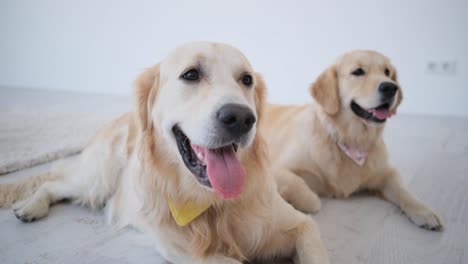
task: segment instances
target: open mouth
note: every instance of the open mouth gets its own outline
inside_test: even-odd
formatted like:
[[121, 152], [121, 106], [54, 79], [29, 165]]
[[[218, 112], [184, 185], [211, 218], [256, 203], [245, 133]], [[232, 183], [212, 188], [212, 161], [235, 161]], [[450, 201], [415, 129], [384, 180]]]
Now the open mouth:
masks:
[[364, 109], [353, 100], [351, 103], [351, 108], [354, 113], [358, 116], [364, 119], [378, 123], [382, 123], [386, 121], [386, 119], [392, 116], [392, 112], [390, 110], [390, 103], [385, 103], [377, 107], [368, 109]]
[[200, 184], [214, 190], [218, 194], [225, 199], [238, 197], [241, 194], [245, 180], [245, 171], [242, 165], [236, 155], [238, 145], [233, 143], [215, 148], [207, 148], [191, 143], [191, 141], [176, 124], [172, 129], [181, 156], [187, 169], [193, 174]]

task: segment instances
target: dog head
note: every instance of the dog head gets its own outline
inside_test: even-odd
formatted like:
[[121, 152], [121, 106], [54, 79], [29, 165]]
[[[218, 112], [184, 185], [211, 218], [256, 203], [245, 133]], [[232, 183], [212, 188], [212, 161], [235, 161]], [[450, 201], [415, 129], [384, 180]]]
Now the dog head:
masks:
[[387, 57], [375, 51], [363, 51], [359, 50], [350, 52], [343, 55], [339, 58], [335, 64], [330, 67], [318, 77], [317, 81], [311, 86], [310, 90], [311, 94], [318, 103], [328, 115], [333, 116], [342, 115], [346, 116], [351, 115], [367, 125], [382, 124], [391, 116], [396, 113], [398, 107], [402, 100], [402, 94], [401, 87], [398, 83], [396, 70]]
[[185, 44], [175, 50], [158, 65], [148, 69], [137, 79], [137, 109], [141, 131], [156, 127], [160, 141], [167, 142], [166, 155], [174, 162], [184, 163], [186, 169], [183, 174], [192, 174], [200, 185], [214, 191], [224, 198], [235, 198], [241, 193], [245, 178], [245, 170], [239, 159], [239, 152], [245, 151], [254, 141], [263, 95], [264, 86], [261, 77], [256, 74], [248, 61], [240, 51], [226, 44], [202, 42]]

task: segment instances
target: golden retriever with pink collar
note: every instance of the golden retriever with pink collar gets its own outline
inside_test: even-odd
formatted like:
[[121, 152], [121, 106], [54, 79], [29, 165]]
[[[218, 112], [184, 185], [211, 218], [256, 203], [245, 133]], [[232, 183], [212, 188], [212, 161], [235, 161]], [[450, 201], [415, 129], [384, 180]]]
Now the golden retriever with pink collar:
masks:
[[317, 195], [330, 197], [345, 198], [356, 192], [367, 190], [375, 192], [396, 205], [418, 226], [435, 231], [441, 230], [442, 226], [438, 216], [430, 209], [414, 197], [402, 184], [397, 170], [390, 166], [382, 133], [387, 119], [394, 115], [402, 99], [402, 89], [398, 83], [396, 69], [385, 56], [374, 51], [352, 51], [341, 56], [335, 63], [322, 73], [309, 89], [313, 100], [309, 105], [293, 106], [267, 105], [266, 119], [262, 126], [269, 147], [270, 159], [274, 165], [280, 191], [284, 198], [300, 210], [314, 212], [320, 209], [320, 201]]

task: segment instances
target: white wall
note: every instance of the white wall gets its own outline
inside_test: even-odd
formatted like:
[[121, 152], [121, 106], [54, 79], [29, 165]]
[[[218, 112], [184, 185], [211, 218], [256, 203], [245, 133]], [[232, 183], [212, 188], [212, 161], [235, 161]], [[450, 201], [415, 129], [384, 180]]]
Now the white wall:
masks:
[[[468, 115], [468, 89], [465, 79], [468, 75], [468, 1], [464, 0], [402, 0], [382, 1], [378, 0], [352, 1], [258, 1], [239, 0], [227, 2], [217, 0], [175, 1], [43, 0], [2, 0], [0, 4], [0, 86], [75, 90], [104, 93], [128, 93], [133, 79], [140, 70], [159, 61], [174, 47], [184, 42], [196, 40], [211, 40], [231, 43], [245, 53], [257, 70], [263, 73], [269, 86], [269, 97], [273, 102], [300, 103], [310, 101], [306, 89], [317, 75], [340, 54], [354, 48], [376, 49], [390, 57], [399, 70], [400, 79], [406, 96], [401, 112], [437, 114]], [[427, 74], [426, 65], [429, 60], [457, 60], [457, 75], [448, 76]]]

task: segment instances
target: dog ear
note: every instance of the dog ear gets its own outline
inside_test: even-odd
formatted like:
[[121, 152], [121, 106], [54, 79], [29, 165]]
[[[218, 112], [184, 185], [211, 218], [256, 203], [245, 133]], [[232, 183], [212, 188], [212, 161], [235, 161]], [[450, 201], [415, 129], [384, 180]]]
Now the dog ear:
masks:
[[311, 95], [322, 107], [328, 115], [336, 115], [339, 111], [340, 105], [340, 101], [338, 89], [338, 84], [336, 66], [331, 66], [321, 74], [315, 82], [311, 85], [309, 90]]
[[266, 86], [263, 77], [258, 73], [256, 73], [256, 83], [254, 89], [254, 98], [256, 107], [257, 117], [257, 124], [260, 121], [263, 111], [266, 94]]
[[257, 130], [255, 138], [252, 144], [252, 152], [253, 156], [248, 160], [254, 160], [256, 165], [261, 167], [266, 166], [264, 162], [266, 158], [266, 146], [263, 138], [261, 134], [261, 129], [257, 129], [260, 127], [265, 109], [264, 109], [266, 102], [266, 86], [265, 82], [263, 78], [259, 73], [255, 73], [255, 83], [254, 92], [255, 110], [257, 114], [257, 120], [256, 124]]
[[159, 86], [159, 65], [155, 65], [155, 66], [145, 69], [135, 81], [135, 112], [137, 116], [138, 124], [141, 130], [144, 131], [152, 127], [151, 114], [151, 110], [154, 104], [156, 96]]
[[390, 78], [397, 84], [399, 88], [397, 94], [396, 104], [393, 111], [393, 114], [396, 114], [396, 110], [401, 103], [403, 99], [403, 95], [401, 87], [399, 83], [398, 82], [398, 75], [396, 70], [395, 67], [392, 66], [393, 70], [391, 75]]
[[396, 70], [395, 67], [392, 66], [393, 70], [390, 76], [391, 80], [392, 80], [396, 83], [398, 83], [398, 75]]

